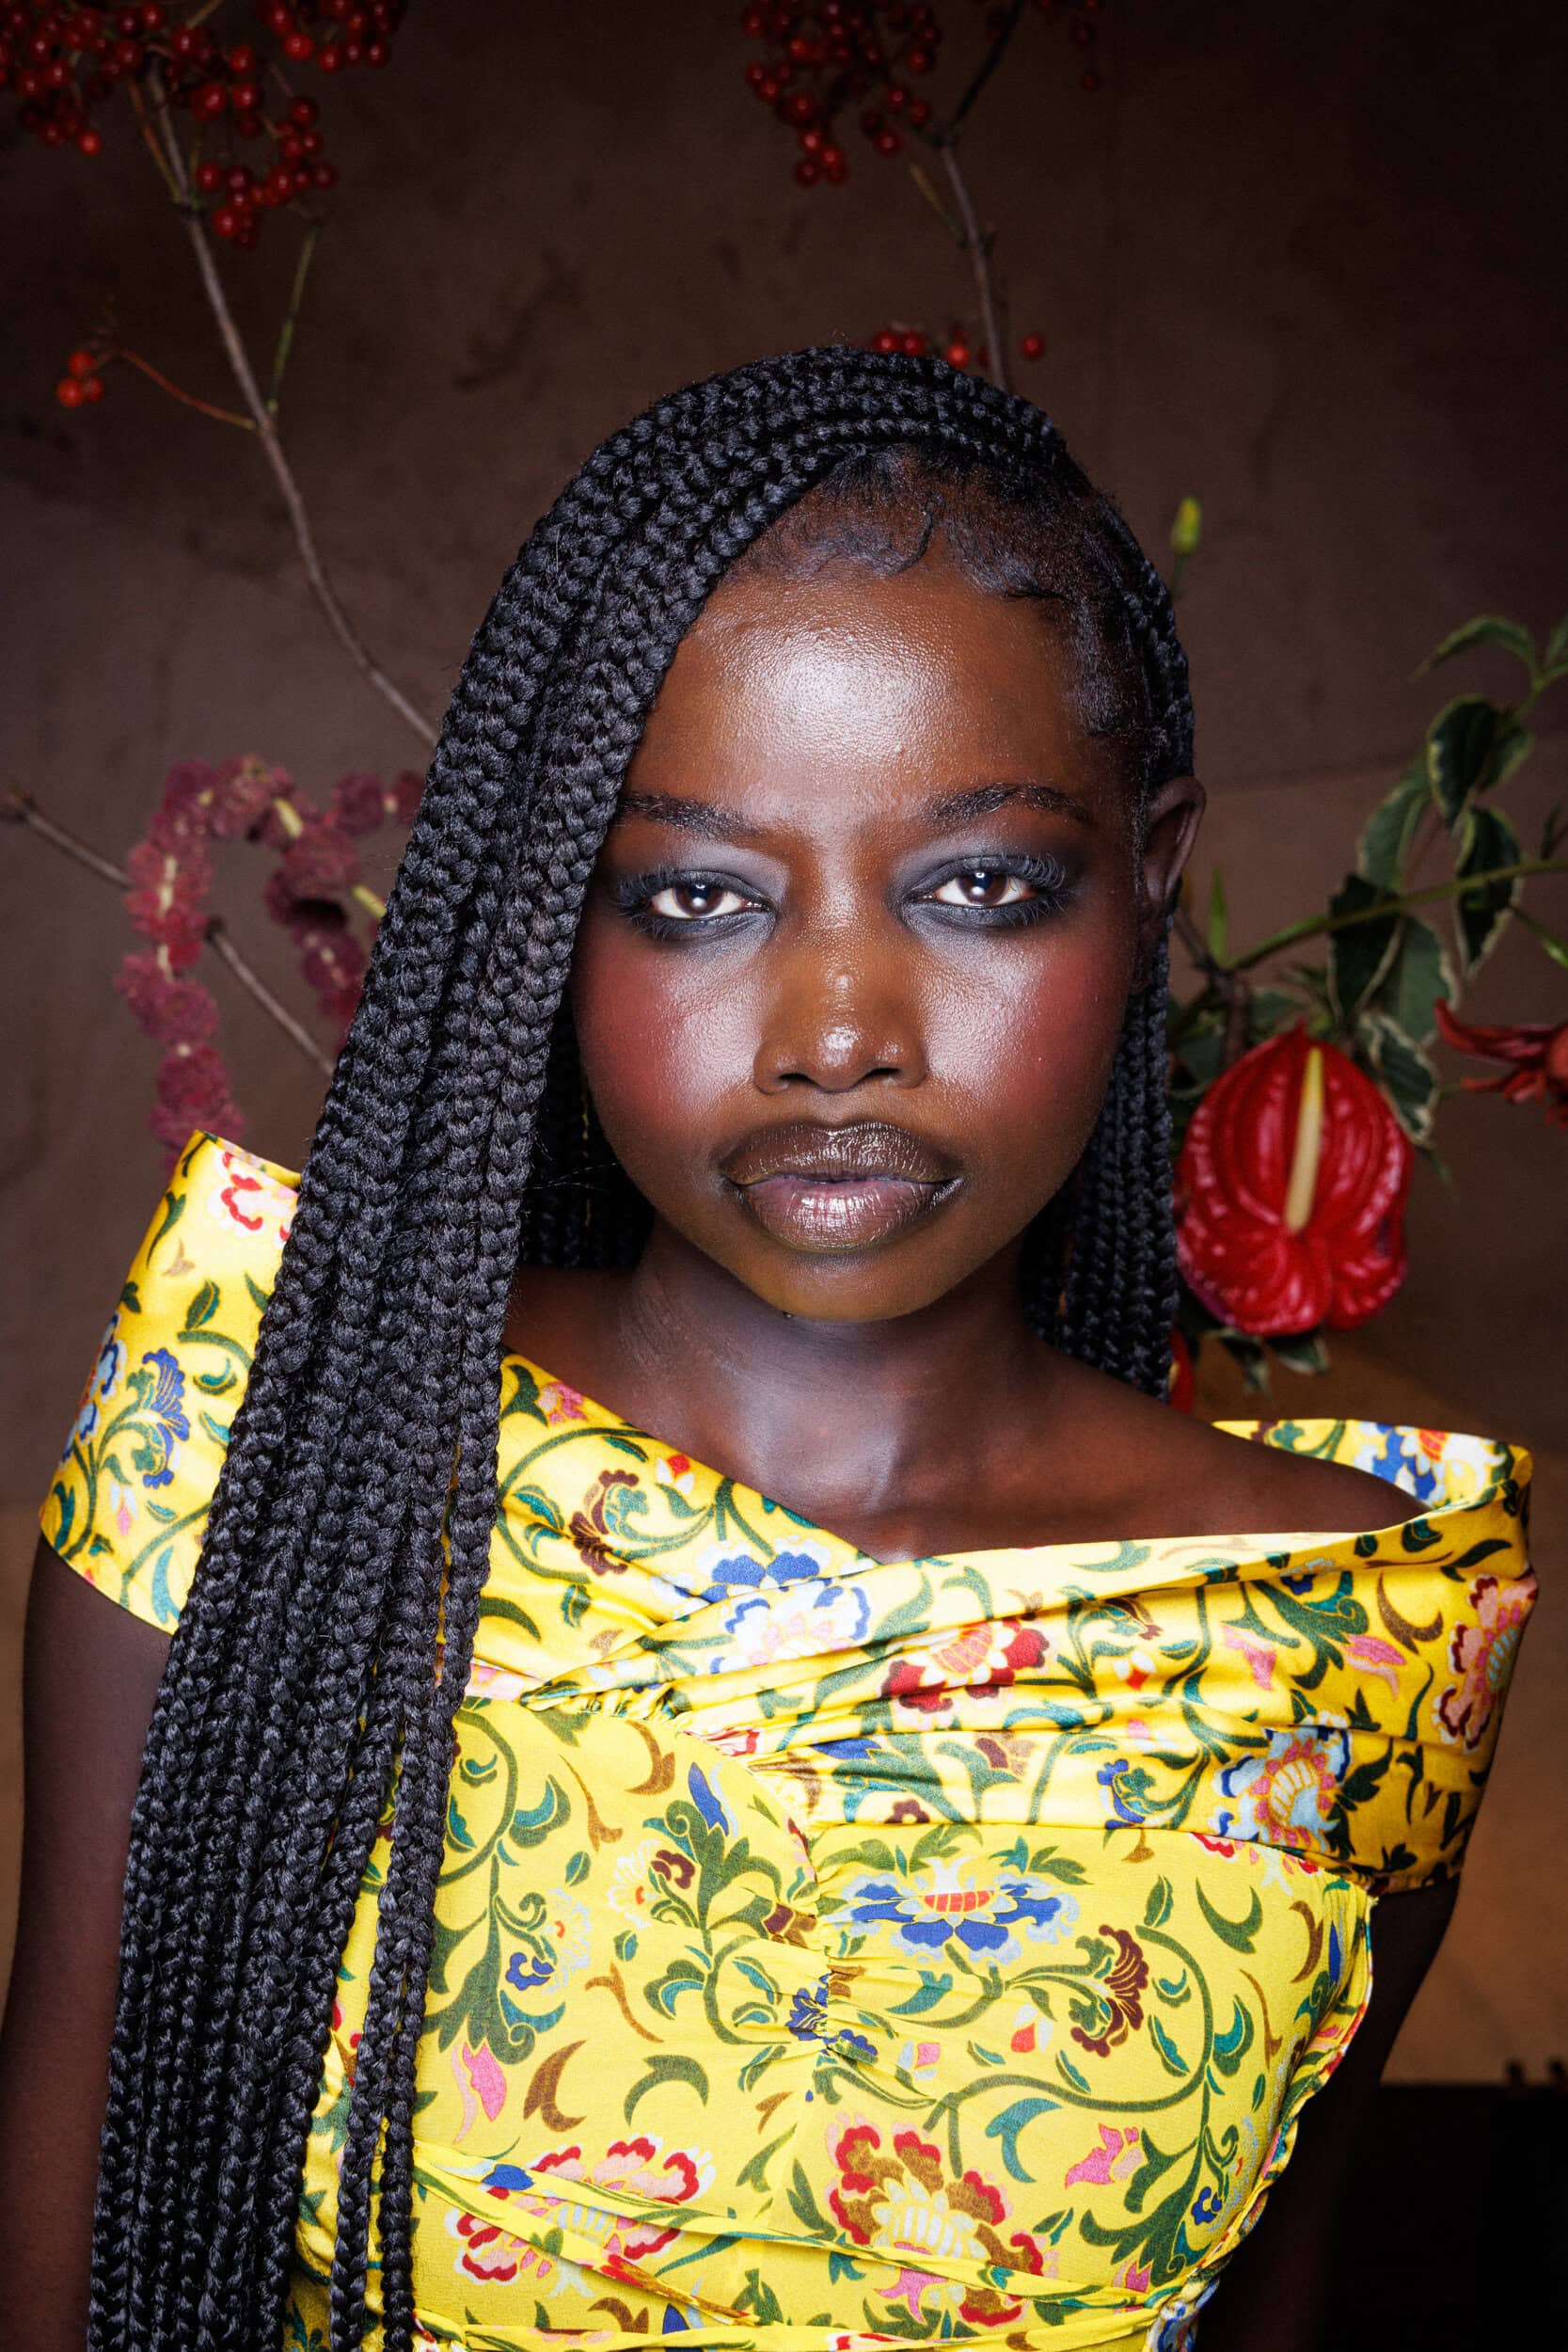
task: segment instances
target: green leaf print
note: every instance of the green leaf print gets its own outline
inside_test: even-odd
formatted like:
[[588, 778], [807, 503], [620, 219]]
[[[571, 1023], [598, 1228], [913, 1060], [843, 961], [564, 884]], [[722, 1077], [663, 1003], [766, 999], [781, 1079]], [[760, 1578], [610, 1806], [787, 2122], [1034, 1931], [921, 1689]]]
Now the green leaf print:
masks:
[[687, 2085], [705, 2106], [709, 2098], [708, 2077], [704, 2068], [696, 2059], [682, 2055], [659, 2054], [648, 2060], [647, 2071], [627, 2095], [624, 2108], [625, 2121], [629, 2127], [636, 2109], [643, 2099], [657, 2089], [674, 2083]]
[[1257, 1933], [1262, 1920], [1263, 1909], [1260, 1898], [1256, 1889], [1251, 1890], [1246, 1915], [1241, 1920], [1231, 1920], [1216, 1910], [1200, 1885], [1196, 1889], [1198, 1904], [1212, 1931], [1226, 1944], [1237, 1951], [1250, 1953], [1255, 1949]]

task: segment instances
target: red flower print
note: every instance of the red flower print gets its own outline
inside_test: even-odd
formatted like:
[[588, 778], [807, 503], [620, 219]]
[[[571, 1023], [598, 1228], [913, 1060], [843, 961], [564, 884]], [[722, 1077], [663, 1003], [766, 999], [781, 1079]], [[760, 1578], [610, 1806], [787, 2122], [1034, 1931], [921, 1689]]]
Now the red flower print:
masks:
[[608, 1508], [617, 1488], [636, 1489], [640, 1482], [635, 1473], [618, 1470], [601, 1471], [584, 1499], [583, 1506], [572, 1515], [568, 1531], [573, 1544], [585, 1564], [607, 1572], [620, 1572], [626, 1565], [614, 1550], [612, 1532], [608, 1521]]
[[1504, 1063], [1504, 1073], [1491, 1078], [1468, 1077], [1462, 1082], [1467, 1090], [1497, 1090], [1513, 1102], [1540, 1102], [1549, 1120], [1568, 1125], [1568, 1023], [1484, 1025], [1463, 1023], [1454, 1017], [1440, 998], [1434, 1009], [1439, 1030], [1446, 1042], [1458, 1051]]
[[[888, 2298], [907, 2304], [912, 2319], [940, 2323], [950, 2312], [979, 2328], [1008, 2326], [1020, 2317], [1024, 2305], [1001, 2284], [1007, 2275], [1043, 2276], [1048, 2266], [1046, 2249], [1027, 2230], [1002, 2234], [1011, 2210], [1005, 2191], [972, 2168], [956, 2176], [947, 2172], [940, 2148], [911, 2129], [898, 2132], [887, 2149], [879, 2131], [861, 2116], [830, 2128], [829, 2148], [839, 2177], [828, 2201], [852, 2242], [873, 2249], [899, 2271]], [[943, 2274], [937, 2276], [924, 2266], [933, 2256], [942, 2261]]]
[[1386, 1305], [1399, 1288], [1407, 1267], [1402, 1223], [1412, 1167], [1412, 1149], [1381, 1091], [1346, 1056], [1298, 1028], [1247, 1052], [1208, 1089], [1193, 1117], [1176, 1170], [1180, 1270], [1196, 1298], [1231, 1327], [1258, 1337], [1360, 1325]]
[[1092, 2007], [1085, 2006], [1085, 2011], [1101, 2029], [1093, 2034], [1079, 2023], [1071, 2026], [1071, 2038], [1093, 2055], [1104, 2057], [1143, 2023], [1141, 1995], [1148, 1981], [1149, 1968], [1142, 1948], [1129, 1931], [1101, 1923], [1101, 1932], [1117, 1947], [1117, 1956], [1106, 1977], [1093, 1989]]

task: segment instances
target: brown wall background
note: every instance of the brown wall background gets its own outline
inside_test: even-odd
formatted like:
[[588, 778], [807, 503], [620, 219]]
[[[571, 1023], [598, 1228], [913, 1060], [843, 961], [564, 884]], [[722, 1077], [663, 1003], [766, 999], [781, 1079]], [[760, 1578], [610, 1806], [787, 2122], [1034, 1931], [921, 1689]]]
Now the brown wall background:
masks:
[[[1238, 936], [1307, 912], [1345, 867], [1356, 819], [1405, 760], [1444, 688], [1411, 673], [1449, 627], [1486, 608], [1548, 627], [1568, 602], [1559, 155], [1568, 103], [1568, 33], [1555, 0], [1364, 0], [1359, 8], [1121, 0], [1102, 17], [1104, 90], [1085, 100], [1063, 31], [1031, 21], [975, 122], [969, 153], [978, 203], [999, 227], [1016, 327], [1040, 326], [1051, 355], [1023, 380], [1156, 548], [1180, 495], [1203, 498], [1207, 538], [1183, 607], [1212, 813], [1199, 866], [1224, 865]], [[658, 391], [766, 350], [868, 333], [890, 315], [944, 329], [969, 297], [964, 267], [901, 170], [860, 152], [843, 191], [796, 191], [786, 138], [746, 93], [733, 0], [575, 8], [430, 0], [413, 9], [389, 73], [344, 77], [323, 91], [341, 175], [287, 389], [287, 434], [338, 583], [388, 666], [438, 706], [495, 582], [528, 526], [593, 443]], [[69, 417], [49, 397], [62, 357], [112, 297], [128, 341], [208, 398], [230, 396], [183, 246], [124, 120], [94, 166], [5, 135], [0, 240], [11, 329], [0, 435], [0, 532], [8, 586], [0, 772], [117, 855], [136, 836], [171, 759], [258, 750], [320, 788], [346, 768], [404, 765], [413, 745], [327, 643], [254, 448], [116, 371], [103, 407]], [[1563, 2052], [1568, 1819], [1561, 1692], [1568, 1661], [1568, 1385], [1563, 1367], [1568, 1136], [1489, 1098], [1455, 1108], [1444, 1140], [1454, 1185], [1418, 1174], [1409, 1284], [1389, 1311], [1340, 1347], [1330, 1381], [1283, 1384], [1282, 1409], [1362, 1412], [1506, 1434], [1536, 1448], [1542, 1599], [1455, 1927], [1395, 2059], [1406, 2076], [1485, 2077]], [[27, 838], [5, 834], [0, 901], [8, 973], [0, 1162], [8, 1269], [0, 1366], [8, 1677], [0, 1695], [14, 1794], [15, 1660], [31, 1518], [108, 1307], [160, 1187], [160, 1153], [143, 1128], [152, 1058], [107, 985], [127, 939], [111, 893]], [[224, 991], [224, 1034], [259, 1151], [297, 1166], [312, 1127], [315, 1086], [245, 1001]], [[1526, 941], [1509, 939], [1466, 1007], [1480, 1019], [1568, 1018], [1568, 985]], [[276, 318], [292, 256], [276, 234], [228, 270], [246, 322]], [[1528, 834], [1564, 787], [1567, 694], [1515, 805]], [[255, 885], [234, 857], [235, 932], [282, 979], [284, 942], [245, 904]], [[1508, 691], [1508, 672], [1478, 661], [1462, 680]], [[954, 46], [974, 33], [967, 6], [949, 0]], [[1208, 1408], [1237, 1410], [1240, 1392], [1214, 1376]], [[1568, 927], [1568, 890], [1541, 911]]]

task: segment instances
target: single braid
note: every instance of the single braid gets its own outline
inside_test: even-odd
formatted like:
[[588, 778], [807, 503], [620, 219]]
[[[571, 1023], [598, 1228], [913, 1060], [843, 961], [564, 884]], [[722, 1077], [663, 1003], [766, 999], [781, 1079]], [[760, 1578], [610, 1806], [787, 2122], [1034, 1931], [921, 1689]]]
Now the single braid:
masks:
[[[611, 1154], [583, 1089], [564, 993], [580, 909], [629, 762], [676, 647], [724, 574], [777, 540], [816, 494], [875, 504], [889, 467], [940, 477], [955, 532], [970, 504], [994, 514], [971, 533], [982, 569], [1054, 532], [1068, 600], [1105, 656], [1101, 721], [1137, 740], [1140, 793], [1190, 759], [1190, 707], [1167, 596], [1109, 505], [1096, 498], [1038, 410], [940, 363], [829, 349], [763, 361], [665, 399], [597, 450], [528, 541], [475, 638], [447, 716], [348, 1043], [337, 1066], [150, 1732], [126, 1878], [120, 1981], [95, 2224], [89, 2352], [275, 2352], [293, 2259], [304, 2154], [319, 2089], [341, 1952], [363, 1889], [379, 1888], [376, 1944], [341, 2157], [330, 2294], [332, 2352], [355, 2352], [377, 2315], [388, 2352], [412, 2345], [412, 2168], [416, 2075], [458, 1705], [466, 1686], [496, 1519], [501, 1337], [515, 1264], [626, 1265], [642, 1244], [649, 1213]], [[1164, 962], [1131, 1006], [1104, 1110], [1076, 1182], [1031, 1235], [1024, 1279], [1030, 1318], [1079, 1355], [1153, 1392], [1163, 1384], [1173, 1285], [1164, 1074]]]

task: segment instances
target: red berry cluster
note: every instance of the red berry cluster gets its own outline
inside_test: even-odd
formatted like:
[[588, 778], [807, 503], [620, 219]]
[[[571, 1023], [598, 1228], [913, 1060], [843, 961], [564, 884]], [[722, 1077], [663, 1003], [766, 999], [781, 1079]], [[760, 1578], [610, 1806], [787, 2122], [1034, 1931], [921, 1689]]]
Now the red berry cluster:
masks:
[[799, 151], [794, 178], [802, 186], [843, 183], [849, 167], [838, 126], [847, 110], [857, 109], [859, 128], [875, 151], [888, 158], [901, 152], [907, 131], [924, 132], [932, 120], [931, 103], [909, 86], [934, 71], [942, 36], [934, 9], [921, 0], [913, 4], [845, 5], [845, 0], [817, 0], [817, 4], [748, 7], [740, 20], [746, 36], [764, 44], [766, 55], [746, 64], [745, 77], [754, 95], [795, 133]]
[[[922, 329], [888, 324], [868, 339], [867, 348], [883, 355], [901, 353], [913, 358], [938, 354], [956, 369], [990, 369], [990, 356], [987, 344], [974, 345], [962, 327], [955, 327], [944, 341]], [[1019, 338], [1019, 353], [1026, 361], [1037, 361], [1043, 357], [1047, 346], [1043, 335], [1032, 330]]]
[[[799, 151], [793, 174], [802, 187], [841, 184], [849, 171], [839, 123], [852, 110], [863, 135], [878, 154], [892, 158], [902, 151], [908, 133], [929, 134], [933, 105], [910, 86], [936, 70], [944, 31], [934, 9], [924, 0], [776, 0], [774, 5], [748, 5], [740, 20], [744, 34], [764, 46], [764, 55], [746, 63], [745, 77], [754, 95], [794, 132]], [[1040, 14], [1069, 17], [1074, 44], [1091, 52], [1098, 37], [1092, 18], [1101, 12], [1105, 0], [1035, 0]], [[994, 43], [1008, 30], [1009, 10], [991, 5], [986, 8], [986, 37]], [[1086, 63], [1080, 86], [1091, 94], [1101, 87], [1099, 75]]]
[[[260, 0], [253, 12], [277, 47], [269, 56], [252, 40], [225, 43], [213, 23], [216, 8], [197, 7], [186, 23], [172, 7], [155, 4], [121, 8], [50, 6], [40, 0], [12, 0], [0, 8], [0, 87], [15, 88], [22, 124], [50, 147], [72, 144], [88, 156], [102, 151], [103, 135], [89, 118], [122, 81], [137, 81], [155, 69], [171, 103], [195, 119], [198, 146], [213, 141], [222, 151], [193, 159], [193, 178], [214, 233], [244, 250], [255, 245], [262, 214], [330, 188], [339, 175], [324, 150], [315, 100], [293, 92], [289, 69], [311, 63], [323, 72], [387, 64], [407, 0]], [[256, 161], [241, 160], [235, 143], [264, 143]]]
[[98, 402], [103, 397], [104, 386], [101, 371], [103, 357], [92, 349], [78, 347], [68, 355], [65, 373], [55, 385], [55, 397], [61, 405], [71, 408]]
[[251, 756], [222, 763], [182, 762], [171, 769], [147, 834], [128, 855], [127, 913], [149, 946], [127, 953], [115, 981], [139, 1026], [163, 1047], [150, 1127], [171, 1152], [179, 1152], [196, 1126], [237, 1136], [243, 1122], [214, 1036], [218, 1010], [209, 989], [191, 975], [211, 935], [212, 842], [243, 837], [279, 851], [279, 864], [265, 887], [265, 904], [299, 949], [304, 976], [329, 1019], [345, 1027], [356, 1006], [367, 961], [366, 946], [353, 927], [345, 898], [378, 906], [361, 888], [357, 840], [388, 821], [410, 823], [420, 797], [420, 778], [402, 773], [386, 787], [376, 776], [354, 773], [340, 780], [324, 813], [280, 770]]

